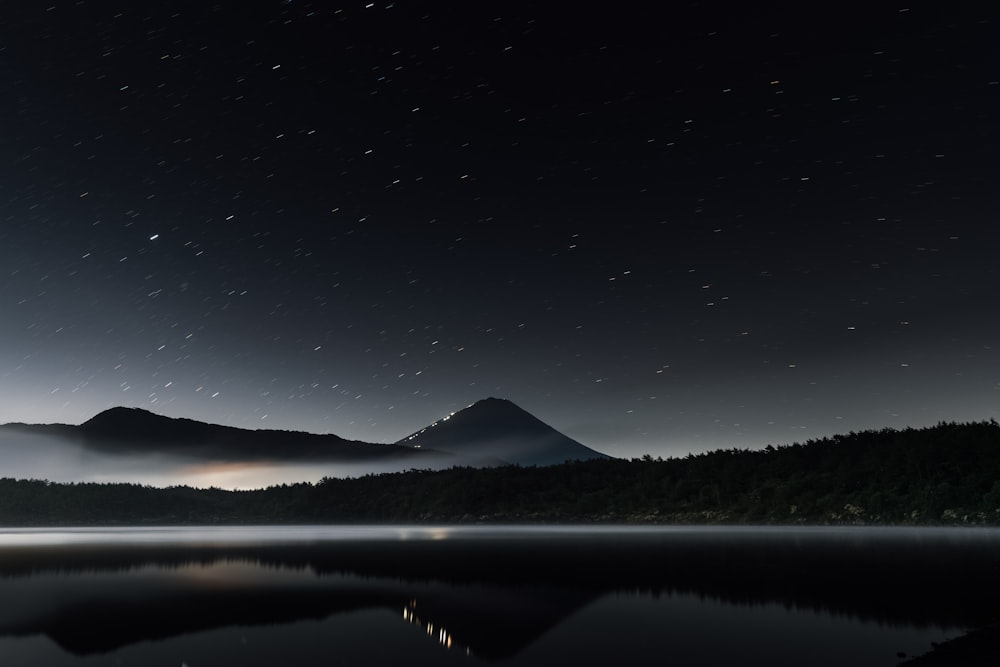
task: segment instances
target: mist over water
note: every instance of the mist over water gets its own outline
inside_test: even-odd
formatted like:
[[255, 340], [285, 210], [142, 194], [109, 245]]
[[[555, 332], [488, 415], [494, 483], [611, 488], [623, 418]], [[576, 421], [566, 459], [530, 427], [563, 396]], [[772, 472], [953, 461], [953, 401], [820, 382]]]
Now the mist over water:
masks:
[[317, 461], [207, 461], [133, 449], [121, 454], [98, 451], [70, 438], [5, 428], [0, 433], [0, 477], [20, 479], [40, 479], [63, 483], [81, 482], [126, 483], [164, 487], [183, 485], [202, 488], [215, 487], [225, 489], [255, 489], [276, 485], [318, 481], [325, 476], [341, 478], [410, 470], [415, 461], [387, 459], [354, 464]]
[[872, 547], [892, 547], [897, 550], [927, 546], [950, 546], [957, 549], [970, 545], [1000, 548], [1000, 529], [987, 528], [919, 527], [792, 526], [638, 525], [445, 525], [367, 524], [360, 525], [201, 526], [26, 528], [0, 528], [0, 549], [10, 546], [42, 547], [72, 543], [133, 545], [166, 543], [176, 546], [196, 544], [291, 546], [305, 544], [323, 544], [328, 546], [359, 541], [393, 543], [429, 541], [459, 544], [499, 542], [549, 546], [574, 540], [600, 541], [607, 545], [623, 539], [623, 548], [638, 540], [640, 544], [717, 546], [736, 551], [743, 545], [765, 545], [769, 543], [790, 546], [799, 551], [808, 546], [830, 546], [839, 550]]

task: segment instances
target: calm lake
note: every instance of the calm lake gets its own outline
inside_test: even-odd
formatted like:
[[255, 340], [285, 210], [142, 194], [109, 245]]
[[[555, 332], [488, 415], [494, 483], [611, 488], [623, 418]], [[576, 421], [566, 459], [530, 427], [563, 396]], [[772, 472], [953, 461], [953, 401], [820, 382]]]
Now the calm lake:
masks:
[[0, 665], [107, 665], [436, 665], [493, 663], [507, 665], [598, 664], [659, 665], [895, 665], [996, 617], [995, 591], [1000, 590], [1000, 531], [989, 529], [612, 527], [269, 527], [73, 529], [0, 529]]

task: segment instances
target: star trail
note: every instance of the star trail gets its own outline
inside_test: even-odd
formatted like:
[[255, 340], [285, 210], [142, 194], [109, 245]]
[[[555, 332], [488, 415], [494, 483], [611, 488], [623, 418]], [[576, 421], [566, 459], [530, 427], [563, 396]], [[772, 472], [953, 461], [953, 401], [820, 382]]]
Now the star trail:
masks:
[[663, 6], [413, 2], [80, 2], [16, 3], [0, 24], [0, 422], [79, 423], [116, 404], [239, 427], [294, 429], [389, 443], [488, 395], [509, 399], [585, 445], [617, 456], [678, 455], [722, 447], [761, 447], [867, 428], [997, 418], [1000, 399], [997, 161], [1000, 71], [995, 11], [978, 3], [918, 7], [890, 2], [820, 8], [791, 4], [673, 3]]

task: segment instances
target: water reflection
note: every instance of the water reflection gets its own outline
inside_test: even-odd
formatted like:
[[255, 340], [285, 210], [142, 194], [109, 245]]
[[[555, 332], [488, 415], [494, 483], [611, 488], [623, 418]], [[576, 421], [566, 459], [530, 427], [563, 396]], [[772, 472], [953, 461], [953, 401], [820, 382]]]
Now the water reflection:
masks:
[[[537, 664], [560, 660], [559, 651], [587, 644], [591, 653], [636, 651], [630, 662], [655, 664], [656, 652], [681, 647], [709, 655], [720, 638], [744, 648], [769, 635], [768, 664], [780, 664], [773, 655], [798, 642], [797, 661], [843, 632], [838, 642], [869, 649], [879, 660], [850, 657], [855, 664], [896, 664], [896, 652], [916, 653], [962, 628], [983, 624], [996, 613], [992, 595], [1000, 583], [998, 531], [760, 530], [483, 529], [388, 527], [297, 527], [277, 529], [10, 531], [0, 534], [0, 599], [19, 603], [0, 605], [0, 655], [25, 654], [22, 664], [88, 664], [142, 654], [151, 646], [188, 646], [195, 638], [245, 636], [282, 636], [294, 628], [324, 626], [312, 640], [297, 639], [295, 664], [319, 664], [331, 651], [322, 638], [347, 626], [358, 664], [382, 664], [373, 657], [424, 655], [430, 665], [455, 656]], [[37, 663], [23, 652], [45, 637], [66, 653]], [[264, 664], [244, 655], [240, 664]], [[753, 638], [740, 629], [759, 627]], [[357, 626], [360, 617], [378, 625]], [[781, 628], [799, 628], [793, 637]]]
[[[410, 601], [408, 605], [403, 608], [402, 613], [404, 621], [419, 627], [426, 627], [427, 634], [431, 637], [436, 637], [438, 642], [444, 647], [449, 650], [455, 647], [454, 637], [446, 628], [442, 627], [436, 628], [433, 622], [429, 621], [425, 623], [416, 613], [417, 602], [415, 599]], [[471, 654], [471, 647], [466, 646], [464, 650], [467, 655]]]

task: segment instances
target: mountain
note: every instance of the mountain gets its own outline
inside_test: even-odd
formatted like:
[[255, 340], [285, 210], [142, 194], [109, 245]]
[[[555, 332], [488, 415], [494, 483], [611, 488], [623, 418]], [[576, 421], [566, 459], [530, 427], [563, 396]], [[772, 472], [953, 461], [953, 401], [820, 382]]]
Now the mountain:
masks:
[[395, 444], [450, 453], [467, 460], [483, 462], [496, 461], [521, 465], [553, 465], [572, 460], [607, 459], [611, 457], [589, 448], [566, 436], [506, 399], [488, 398], [476, 403], [400, 440]]
[[125, 454], [133, 452], [169, 454], [205, 460], [254, 461], [333, 461], [348, 462], [375, 461], [391, 458], [405, 458], [413, 461], [414, 468], [441, 456], [439, 452], [417, 451], [407, 447], [347, 440], [332, 434], [323, 435], [292, 431], [243, 429], [201, 422], [184, 418], [170, 418], [137, 408], [116, 407], [100, 413], [78, 427], [78, 431], [88, 448], [108, 453]]
[[122, 481], [159, 486], [176, 484], [248, 488], [318, 479], [325, 476], [339, 478], [411, 470], [439, 470], [458, 466], [480, 468], [511, 464], [546, 465], [572, 460], [609, 457], [589, 449], [551, 428], [508, 401], [488, 398], [395, 444], [379, 444], [348, 440], [335, 435], [273, 430], [252, 430], [159, 415], [139, 408], [115, 407], [100, 413], [78, 426], [61, 424], [35, 425], [16, 423], [0, 425], [0, 469], [5, 477], [63, 482]]

